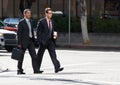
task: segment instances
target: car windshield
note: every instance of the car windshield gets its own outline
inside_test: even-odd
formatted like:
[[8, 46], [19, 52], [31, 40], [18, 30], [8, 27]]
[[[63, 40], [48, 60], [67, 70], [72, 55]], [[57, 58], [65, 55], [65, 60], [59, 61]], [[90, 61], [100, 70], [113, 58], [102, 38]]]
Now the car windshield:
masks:
[[18, 24], [19, 23], [19, 19], [10, 19], [10, 23], [13, 24]]
[[19, 23], [19, 19], [17, 18], [8, 18], [7, 20], [6, 18], [4, 22], [6, 23], [13, 24], [18, 24]]

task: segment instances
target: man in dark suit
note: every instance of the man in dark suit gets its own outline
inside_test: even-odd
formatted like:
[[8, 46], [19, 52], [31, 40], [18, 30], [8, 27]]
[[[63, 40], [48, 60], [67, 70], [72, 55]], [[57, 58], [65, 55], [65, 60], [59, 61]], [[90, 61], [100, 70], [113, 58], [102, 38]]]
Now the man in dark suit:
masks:
[[59, 73], [58, 72], [63, 70], [65, 68], [61, 68], [60, 65], [59, 61], [57, 60], [57, 56], [55, 50], [55, 40], [57, 36], [58, 35], [53, 35], [54, 33], [54, 23], [52, 19], [51, 20], [52, 16], [52, 12], [51, 8], [47, 8], [46, 7], [45, 12], [46, 17], [42, 19], [38, 22], [37, 31], [37, 38], [40, 45], [40, 47], [38, 51], [38, 55], [37, 53], [38, 57], [38, 60], [37, 58], [38, 62], [38, 68], [40, 69], [43, 56], [44, 53], [47, 48], [50, 55], [52, 61], [54, 65], [55, 71], [55, 73]]
[[[30, 9], [25, 9], [24, 12], [24, 18], [20, 20], [19, 24], [18, 25], [18, 33], [17, 31], [18, 39], [18, 47], [22, 49], [25, 54], [25, 52], [27, 48], [32, 59], [32, 65], [34, 73], [41, 73], [44, 71], [38, 71], [40, 70], [36, 68], [38, 67], [37, 64], [37, 57], [34, 44], [34, 39], [35, 41], [34, 37], [33, 26], [30, 19], [31, 17], [31, 13]], [[19, 60], [18, 63], [18, 69], [17, 74], [25, 74], [23, 71], [23, 70], [22, 66], [24, 57], [23, 55], [22, 60]]]

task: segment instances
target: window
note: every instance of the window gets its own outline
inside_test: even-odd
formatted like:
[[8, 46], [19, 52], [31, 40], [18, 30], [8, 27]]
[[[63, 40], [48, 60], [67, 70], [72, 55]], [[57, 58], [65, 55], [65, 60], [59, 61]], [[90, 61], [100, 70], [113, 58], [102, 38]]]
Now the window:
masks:
[[104, 12], [105, 16], [105, 17], [114, 18], [118, 18], [120, 11], [120, 0], [105, 0], [105, 5], [104, 3], [105, 7], [104, 5], [105, 13]]
[[114, 11], [117, 10], [118, 4], [118, 0], [105, 0], [105, 9], [110, 11]]

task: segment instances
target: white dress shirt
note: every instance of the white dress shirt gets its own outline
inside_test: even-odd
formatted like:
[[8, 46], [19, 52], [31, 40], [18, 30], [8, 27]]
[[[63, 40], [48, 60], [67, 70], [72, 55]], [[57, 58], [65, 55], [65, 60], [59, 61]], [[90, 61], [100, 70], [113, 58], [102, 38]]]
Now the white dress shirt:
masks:
[[29, 37], [32, 38], [32, 30], [30, 20], [25, 18], [26, 21], [29, 29]]

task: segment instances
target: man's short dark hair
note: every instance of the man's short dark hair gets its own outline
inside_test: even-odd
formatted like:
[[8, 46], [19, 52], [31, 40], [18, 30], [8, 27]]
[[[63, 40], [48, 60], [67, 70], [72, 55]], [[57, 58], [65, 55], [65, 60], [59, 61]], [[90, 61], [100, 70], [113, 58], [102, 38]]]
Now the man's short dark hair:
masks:
[[24, 14], [25, 14], [29, 11], [32, 11], [29, 9], [25, 9], [23, 13]]
[[45, 8], [45, 13], [49, 13], [47, 12], [52, 11], [52, 9], [50, 8]]

